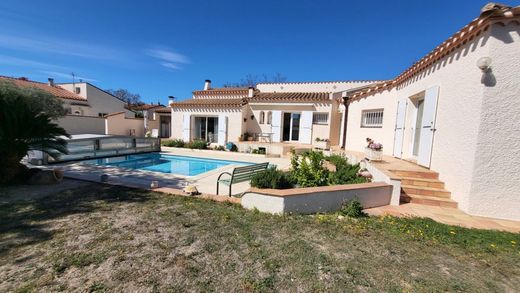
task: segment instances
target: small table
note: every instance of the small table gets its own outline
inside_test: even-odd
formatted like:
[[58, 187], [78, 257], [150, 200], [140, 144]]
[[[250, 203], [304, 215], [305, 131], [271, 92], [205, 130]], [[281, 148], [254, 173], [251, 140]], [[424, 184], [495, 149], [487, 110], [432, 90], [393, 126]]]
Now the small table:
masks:
[[255, 140], [261, 141], [258, 139], [263, 138], [267, 138], [269, 141], [269, 143], [272, 143], [272, 135], [275, 133], [256, 133], [255, 136]]

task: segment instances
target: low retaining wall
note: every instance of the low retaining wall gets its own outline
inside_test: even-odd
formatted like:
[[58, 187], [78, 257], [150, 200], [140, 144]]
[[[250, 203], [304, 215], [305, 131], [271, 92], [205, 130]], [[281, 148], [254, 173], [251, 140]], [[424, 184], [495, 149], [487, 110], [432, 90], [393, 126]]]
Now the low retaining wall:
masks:
[[[379, 169], [370, 163], [370, 161], [365, 161], [366, 169], [373, 175], [372, 182], [384, 182], [392, 186], [393, 186], [391, 202], [389, 204], [397, 206], [400, 204], [401, 186], [401, 180], [394, 178], [389, 174]], [[361, 158], [355, 155], [347, 153], [346, 156], [350, 163], [357, 164], [361, 162]]]
[[382, 182], [375, 182], [371, 183], [355, 184], [306, 188], [297, 188], [281, 190], [275, 189], [262, 189], [252, 188], [243, 195], [242, 200], [242, 206], [249, 209], [258, 209], [259, 211], [277, 214], [282, 213], [298, 213], [307, 214], [321, 212], [329, 212], [339, 210], [344, 202], [355, 198], [359, 200], [364, 208], [368, 208], [389, 205], [392, 197], [392, 186]]

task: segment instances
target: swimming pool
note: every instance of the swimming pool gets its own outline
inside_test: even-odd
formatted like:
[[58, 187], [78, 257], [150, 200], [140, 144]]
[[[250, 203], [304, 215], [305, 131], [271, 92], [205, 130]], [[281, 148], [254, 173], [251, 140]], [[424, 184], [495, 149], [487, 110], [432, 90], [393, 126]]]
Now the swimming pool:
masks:
[[87, 160], [82, 162], [89, 164], [102, 165], [116, 167], [151, 171], [176, 174], [187, 176], [194, 176], [219, 168], [229, 165], [249, 165], [250, 163], [244, 162], [213, 159], [161, 154], [155, 153], [150, 153], [146, 154], [139, 154], [113, 157]]

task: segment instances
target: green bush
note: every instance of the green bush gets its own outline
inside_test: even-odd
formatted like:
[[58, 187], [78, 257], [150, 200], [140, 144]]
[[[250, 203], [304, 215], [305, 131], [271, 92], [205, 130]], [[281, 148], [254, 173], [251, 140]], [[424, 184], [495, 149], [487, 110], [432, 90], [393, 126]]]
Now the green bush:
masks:
[[252, 187], [261, 188], [281, 189], [285, 189], [292, 188], [292, 185], [286, 173], [280, 170], [275, 167], [270, 167], [262, 172], [256, 173], [252, 178], [250, 183]]
[[176, 139], [172, 140], [164, 140], [162, 141], [162, 145], [168, 147], [176, 147], [181, 148], [185, 147], [185, 142], [181, 139]]
[[220, 151], [226, 151], [225, 147], [221, 145], [216, 146], [213, 150]]
[[340, 211], [343, 215], [354, 218], [367, 217], [367, 213], [363, 212], [363, 207], [361, 203], [356, 199], [354, 199], [343, 203], [342, 207]]
[[185, 146], [191, 149], [207, 149], [208, 144], [207, 143], [206, 141], [202, 140], [194, 140]]
[[295, 183], [301, 187], [309, 187], [324, 186], [328, 184], [328, 177], [329, 171], [323, 167], [324, 156], [322, 152], [314, 151], [310, 151], [300, 154], [302, 155], [296, 155], [293, 151], [293, 155], [291, 159], [291, 163], [292, 167], [291, 171], [291, 175]]
[[338, 155], [332, 155], [326, 158], [326, 160], [333, 164], [336, 168], [336, 172], [330, 172], [328, 179], [328, 184], [332, 185], [351, 184], [362, 183], [367, 182], [367, 179], [357, 175], [360, 169], [359, 164], [352, 165], [348, 163], [347, 159], [345, 157]]

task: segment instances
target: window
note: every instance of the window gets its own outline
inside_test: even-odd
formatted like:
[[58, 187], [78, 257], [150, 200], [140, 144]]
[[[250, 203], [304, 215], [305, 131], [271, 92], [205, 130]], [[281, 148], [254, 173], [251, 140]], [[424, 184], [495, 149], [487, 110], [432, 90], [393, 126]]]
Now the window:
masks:
[[327, 125], [328, 123], [328, 113], [313, 113], [313, 124], [323, 125]]
[[75, 110], [74, 115], [79, 115], [77, 116], [81, 115], [81, 112], [80, 111], [76, 111]]
[[269, 111], [267, 113], [267, 124], [270, 125], [272, 124], [272, 113], [273, 112]]
[[75, 92], [76, 94], [80, 94], [81, 90], [80, 87], [75, 87]]
[[264, 124], [265, 116], [265, 115], [264, 111], [261, 111], [259, 116], [260, 118], [259, 117], [259, 122], [260, 124]]
[[362, 113], [361, 123], [361, 127], [372, 128], [381, 128], [383, 123], [383, 113], [384, 109], [375, 109], [371, 110], [363, 110]]

